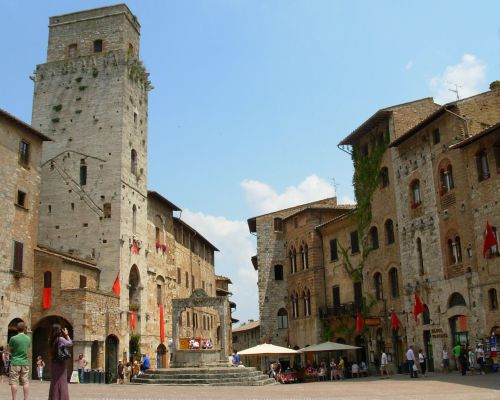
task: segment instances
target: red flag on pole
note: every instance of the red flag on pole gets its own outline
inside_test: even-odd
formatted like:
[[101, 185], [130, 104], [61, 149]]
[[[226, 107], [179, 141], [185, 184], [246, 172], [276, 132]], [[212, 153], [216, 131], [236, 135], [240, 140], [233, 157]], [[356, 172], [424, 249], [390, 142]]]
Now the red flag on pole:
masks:
[[486, 227], [486, 231], [484, 236], [483, 257], [485, 257], [488, 252], [489, 250], [490, 252], [492, 247], [498, 245], [496, 238], [492, 229], [488, 222], [487, 221]]
[[135, 315], [134, 311], [130, 311], [130, 326], [131, 330], [134, 330], [135, 328]]
[[43, 309], [49, 309], [51, 306], [51, 289], [50, 287], [46, 288], [44, 286], [43, 291], [43, 300], [42, 305]]
[[363, 327], [363, 323], [362, 318], [360, 313], [358, 312], [356, 319], [356, 334], [360, 334], [361, 331]]
[[112, 290], [113, 291], [115, 295], [119, 296], [120, 294], [120, 287], [119, 274], [118, 274], [115, 280], [113, 285]]
[[414, 293], [415, 301], [414, 308], [413, 313], [414, 311], [414, 318], [416, 322], [417, 320], [418, 315], [424, 312], [425, 310], [424, 306], [419, 297], [416, 291]]
[[399, 327], [401, 324], [401, 323], [397, 315], [394, 310], [393, 310], [391, 314], [391, 323], [392, 329], [396, 331]]
[[159, 307], [160, 325], [160, 342], [163, 343], [164, 343], [165, 339], [164, 324], [164, 311], [163, 304], [160, 304]]

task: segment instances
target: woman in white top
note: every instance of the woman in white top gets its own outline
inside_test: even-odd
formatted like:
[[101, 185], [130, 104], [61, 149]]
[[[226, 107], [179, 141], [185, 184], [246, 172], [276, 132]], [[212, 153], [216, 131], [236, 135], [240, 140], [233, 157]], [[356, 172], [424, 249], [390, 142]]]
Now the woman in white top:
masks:
[[449, 360], [448, 349], [446, 345], [443, 347], [442, 354], [442, 366], [444, 374], [449, 372]]
[[418, 355], [419, 363], [421, 372], [424, 377], [427, 375], [425, 375], [426, 371], [426, 358], [424, 353], [422, 349], [420, 349]]

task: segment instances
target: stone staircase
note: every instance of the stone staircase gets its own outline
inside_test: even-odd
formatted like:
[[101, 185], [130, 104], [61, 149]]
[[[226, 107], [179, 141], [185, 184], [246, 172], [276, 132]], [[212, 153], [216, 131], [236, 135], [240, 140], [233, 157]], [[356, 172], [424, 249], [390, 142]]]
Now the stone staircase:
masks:
[[195, 386], [205, 385], [206, 386], [261, 386], [276, 383], [274, 379], [271, 379], [266, 375], [252, 367], [239, 368], [233, 367], [204, 367], [200, 368], [181, 368], [159, 369], [151, 369], [147, 371], [139, 377], [133, 380], [134, 384], [180, 385]]

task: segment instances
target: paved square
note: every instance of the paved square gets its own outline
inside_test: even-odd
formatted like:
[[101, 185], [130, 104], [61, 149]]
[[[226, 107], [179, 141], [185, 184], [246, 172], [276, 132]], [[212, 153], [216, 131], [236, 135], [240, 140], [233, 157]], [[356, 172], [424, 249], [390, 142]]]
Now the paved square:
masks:
[[[323, 382], [287, 385], [273, 385], [261, 387], [205, 387], [199, 386], [193, 387], [149, 385], [97, 385], [93, 384], [77, 385], [70, 385], [70, 397], [75, 400], [127, 400], [138, 399], [145, 400], [176, 399], [259, 399], [355, 399], [386, 400], [398, 399], [411, 400], [430, 399], [449, 400], [500, 400], [500, 373], [483, 376], [469, 376], [463, 377], [456, 373], [445, 375], [436, 375], [425, 378], [411, 379], [405, 376], [397, 376], [390, 379], [366, 378], [333, 382]], [[34, 381], [31, 385], [31, 400], [46, 400], [48, 395], [49, 382], [42, 383]], [[5, 381], [0, 387], [0, 399], [10, 399], [10, 390]], [[22, 393], [18, 393], [18, 399], [23, 399]]]

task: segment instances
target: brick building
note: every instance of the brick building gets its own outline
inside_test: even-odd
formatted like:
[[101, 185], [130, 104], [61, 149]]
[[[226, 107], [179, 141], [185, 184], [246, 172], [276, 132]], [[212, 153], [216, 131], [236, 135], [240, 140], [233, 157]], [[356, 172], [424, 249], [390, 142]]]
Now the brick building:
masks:
[[3, 322], [0, 326], [0, 345], [6, 345], [9, 338], [17, 333], [16, 324], [21, 321], [29, 322], [31, 318], [31, 304], [33, 293], [33, 280], [35, 272], [34, 261], [34, 251], [36, 247], [39, 213], [38, 207], [41, 177], [41, 163], [42, 143], [50, 139], [29, 125], [23, 122], [0, 108], [0, 177], [2, 184], [2, 189], [0, 193], [0, 206], [2, 213], [0, 220], [0, 275], [0, 317]]

